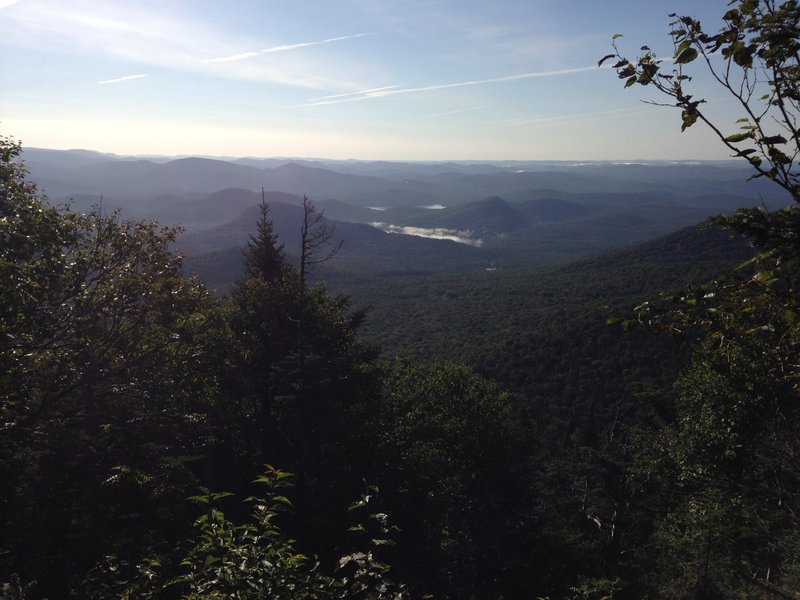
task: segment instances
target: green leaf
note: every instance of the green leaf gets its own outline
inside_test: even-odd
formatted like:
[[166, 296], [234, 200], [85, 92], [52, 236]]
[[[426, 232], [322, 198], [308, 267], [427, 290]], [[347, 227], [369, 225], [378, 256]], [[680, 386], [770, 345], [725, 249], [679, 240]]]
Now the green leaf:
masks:
[[604, 56], [597, 62], [598, 67], [602, 65], [603, 63], [609, 59], [613, 58], [617, 55], [612, 53]]
[[394, 546], [395, 544], [396, 543], [392, 540], [384, 539], [373, 539], [372, 542], [375, 546]]
[[752, 67], [754, 47], [749, 46], [738, 46], [733, 53], [733, 58], [735, 63], [742, 68], [747, 69]]
[[359, 501], [353, 503], [348, 507], [348, 511], [352, 511], [357, 510], [366, 506], [367, 504], [368, 503], [363, 500], [359, 500]]
[[732, 9], [730, 10], [724, 14], [723, 19], [727, 21], [734, 20], [738, 19], [740, 14], [738, 10], [736, 9]]
[[682, 118], [683, 122], [682, 124], [681, 131], [685, 131], [685, 130], [693, 125], [697, 121], [699, 114], [694, 110], [685, 110], [682, 114]]
[[772, 136], [762, 138], [761, 141], [762, 144], [770, 145], [779, 144], [784, 144], [788, 142], [784, 137], [780, 135]]
[[755, 274], [752, 279], [756, 282], [765, 285], [769, 286], [776, 280], [772, 271], [766, 270]]
[[637, 80], [639, 84], [645, 85], [649, 84], [652, 80], [654, 76], [658, 73], [658, 66], [654, 63], [646, 63], [641, 65], [641, 73]]
[[692, 48], [686, 48], [675, 57], [675, 63], [680, 64], [686, 64], [693, 61], [698, 57], [698, 53], [696, 49]]
[[740, 270], [750, 266], [757, 261], [756, 257], [753, 257], [741, 263], [735, 267], [735, 270]]
[[731, 143], [737, 143], [751, 138], [751, 134], [747, 133], [738, 133], [729, 136], [725, 138], [725, 141]]
[[351, 562], [363, 561], [368, 556], [362, 552], [356, 552], [351, 554], [343, 556], [339, 559], [339, 569], [345, 566]]

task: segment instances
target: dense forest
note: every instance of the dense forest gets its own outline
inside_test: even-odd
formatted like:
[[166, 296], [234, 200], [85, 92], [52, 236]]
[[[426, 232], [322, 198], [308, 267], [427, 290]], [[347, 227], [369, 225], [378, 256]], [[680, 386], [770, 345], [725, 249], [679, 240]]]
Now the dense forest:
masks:
[[[300, 239], [290, 242], [277, 234], [270, 202], [261, 202], [243, 251], [213, 254], [213, 261], [237, 261], [237, 278], [219, 293], [190, 273], [174, 246], [180, 231], [98, 208], [82, 211], [49, 202], [27, 175], [20, 143], [7, 136], [0, 139], [0, 599], [47, 598], [410, 598], [797, 598], [800, 588], [800, 363], [800, 305], [798, 260], [800, 177], [796, 169], [800, 8], [796, 2], [740, 1], [724, 16], [725, 28], [710, 35], [692, 18], [674, 18], [675, 63], [654, 57], [646, 47], [635, 61], [623, 58], [614, 40], [613, 67], [626, 85], [649, 85], [680, 109], [683, 128], [706, 122], [759, 179], [784, 192], [791, 207], [744, 209], [642, 244], [547, 268], [437, 272], [427, 280], [411, 269], [382, 274], [379, 287], [337, 265], [335, 232], [307, 198], [302, 202]], [[687, 64], [706, 60], [719, 82], [744, 107], [737, 133], [726, 135], [705, 113], [702, 101], [688, 94]], [[511, 210], [495, 200], [480, 208]], [[467, 247], [452, 252], [475, 261]]]

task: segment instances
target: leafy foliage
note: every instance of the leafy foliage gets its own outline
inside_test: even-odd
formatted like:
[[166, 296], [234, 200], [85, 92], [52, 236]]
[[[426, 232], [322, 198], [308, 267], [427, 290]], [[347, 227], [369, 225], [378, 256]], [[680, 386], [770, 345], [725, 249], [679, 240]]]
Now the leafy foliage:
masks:
[[799, 583], [794, 547], [800, 532], [797, 489], [800, 464], [798, 396], [800, 375], [796, 359], [800, 345], [797, 246], [798, 210], [793, 207], [772, 214], [752, 209], [719, 221], [749, 237], [761, 252], [733, 275], [685, 294], [668, 297], [666, 306], [640, 309], [640, 317], [656, 327], [698, 334], [699, 340], [692, 366], [679, 377], [673, 392], [675, 417], [652, 439], [646, 442], [635, 474], [658, 483], [658, 501], [665, 513], [658, 521], [657, 539], [663, 551], [665, 584], [676, 596], [703, 589], [725, 597], [747, 597], [759, 590], [785, 595]]
[[[800, 331], [798, 316], [798, 210], [792, 207], [772, 213], [760, 209], [740, 210], [736, 215], [712, 220], [746, 237], [759, 253], [731, 275], [636, 308], [638, 321], [696, 339], [694, 360], [675, 383], [663, 428], [645, 434], [631, 479], [652, 485], [650, 500], [658, 509], [654, 535], [660, 576], [654, 585], [664, 597], [792, 597], [798, 585], [796, 546], [800, 533], [797, 490], [800, 467], [800, 415], [797, 410], [800, 374], [797, 360]], [[700, 120], [707, 124], [734, 155], [747, 159], [758, 177], [767, 176], [800, 203], [798, 179], [798, 49], [797, 27], [800, 14], [796, 1], [741, 0], [723, 16], [725, 25], [716, 35], [707, 34], [696, 19], [677, 16], [671, 34], [675, 43], [674, 72], [668, 76], [647, 47], [635, 63], [621, 57], [615, 45], [616, 69], [627, 84], [650, 85], [673, 100], [682, 111], [683, 129]], [[699, 58], [744, 112], [738, 133], [727, 135], [707, 117], [701, 106], [706, 102], [688, 95], [684, 66]], [[712, 58], [718, 53], [722, 59], [721, 69]]]
[[[525, 511], [530, 500], [526, 487], [529, 476], [526, 457], [530, 455], [531, 442], [524, 433], [520, 413], [506, 394], [462, 365], [441, 362], [419, 367], [405, 358], [396, 362], [385, 386], [379, 425], [381, 430], [379, 480], [391, 503], [391, 510], [401, 529], [400, 542], [413, 553], [400, 556], [398, 564], [409, 571], [417, 582], [435, 586], [432, 591], [451, 597], [478, 597], [505, 592], [502, 585], [523, 586], [536, 576], [512, 558], [518, 549], [520, 524], [513, 514]], [[501, 584], [501, 575], [505, 570], [507, 579]]]
[[[627, 87], [636, 84], [652, 87], [672, 100], [674, 106], [681, 110], [682, 131], [700, 121], [709, 126], [732, 155], [746, 159], [756, 171], [755, 177], [766, 176], [792, 195], [795, 201], [800, 201], [800, 180], [793, 166], [800, 153], [797, 119], [800, 114], [800, 73], [798, 27], [800, 20], [800, 5], [794, 0], [779, 2], [772, 0], [735, 0], [730, 3], [733, 7], [723, 15], [724, 25], [717, 34], [707, 33], [696, 18], [673, 15], [671, 36], [674, 44], [673, 70], [665, 73], [665, 63], [645, 45], [639, 58], [630, 60], [621, 55], [615, 39], [612, 43], [615, 52], [602, 58], [599, 65], [609, 59], [617, 59], [613, 66]], [[691, 75], [687, 74], [687, 65], [700, 60], [712, 76], [737, 104], [743, 115], [735, 124], [737, 132], [727, 133], [709, 117], [703, 106], [707, 101], [690, 93]], [[721, 65], [714, 59], [721, 57]]]
[[[384, 366], [358, 336], [363, 315], [348, 300], [306, 283], [307, 268], [330, 258], [331, 231], [306, 198], [299, 273], [287, 265], [265, 203], [244, 256], [244, 276], [223, 300], [214, 298], [196, 281], [180, 277], [180, 259], [169, 250], [176, 231], [95, 211], [85, 214], [50, 206], [25, 179], [19, 145], [5, 138], [0, 144], [0, 272], [7, 284], [0, 293], [0, 480], [1, 576], [4, 597], [37, 597], [34, 579], [50, 597], [317, 598], [406, 598], [431, 592], [444, 598], [549, 597], [789, 597], [800, 584], [796, 548], [800, 539], [798, 374], [797, 211], [745, 211], [715, 222], [746, 236], [760, 252], [733, 276], [699, 284], [731, 257], [730, 245], [699, 243], [692, 233], [677, 234], [670, 252], [651, 245], [618, 257], [603, 257], [548, 273], [483, 272], [480, 285], [460, 271], [415, 282], [387, 273], [377, 293], [398, 296], [397, 311], [375, 320], [396, 349], [404, 345], [430, 361], [423, 366], [405, 358]], [[675, 18], [673, 73], [647, 49], [634, 63], [612, 53], [627, 86], [645, 84], [666, 94], [682, 112], [683, 128], [704, 120], [730, 149], [796, 199], [797, 4], [742, 0], [727, 15], [721, 33], [708, 36], [693, 18]], [[707, 119], [703, 101], [689, 94], [688, 67], [703, 62], [746, 111], [741, 130], [727, 136]], [[678, 341], [653, 341], [641, 327], [626, 335], [605, 325], [608, 309], [671, 285], [677, 277], [694, 280], [686, 291], [641, 304], [626, 322], [681, 333]], [[192, 530], [182, 500], [204, 482], [192, 500], [202, 511]], [[263, 492], [236, 504], [257, 471]], [[375, 488], [364, 490], [362, 476], [381, 485], [384, 509], [375, 510]], [[505, 217], [511, 208], [494, 199], [484, 208]], [[431, 360], [438, 355], [465, 360], [476, 368]], [[348, 526], [360, 541], [355, 547], [341, 534]], [[338, 509], [361, 490], [348, 515]], [[513, 395], [482, 376], [500, 379]], [[284, 464], [296, 477], [268, 466]], [[434, 299], [423, 312], [419, 299]]]
[[[371, 455], [366, 446], [374, 434], [365, 426], [381, 380], [373, 349], [359, 344], [354, 335], [361, 315], [349, 314], [346, 298], [331, 299], [321, 288], [307, 288], [295, 272], [283, 264], [278, 240], [272, 235], [266, 205], [248, 253], [251, 276], [240, 283], [229, 301], [219, 302], [196, 281], [180, 276], [180, 258], [169, 250], [176, 230], [104, 216], [99, 209], [84, 215], [49, 205], [25, 179], [17, 143], [4, 139], [0, 271], [8, 283], [0, 297], [2, 423], [0, 461], [4, 486], [2, 492], [3, 580], [16, 572], [24, 582], [38, 578], [45, 594], [61, 597], [78, 587], [85, 572], [100, 556], [114, 552], [119, 558], [117, 572], [123, 579], [140, 557], [185, 535], [180, 501], [201, 477], [209, 483], [229, 483], [238, 491], [260, 463], [281, 458], [298, 471], [302, 539], [328, 550], [341, 544], [331, 532], [346, 519], [332, 516], [335, 500], [353, 493]], [[346, 435], [349, 426], [359, 433]]]
[[[2, 507], [3, 566], [27, 578], [67, 587], [94, 559], [96, 550], [115, 548], [134, 552], [155, 542], [160, 534], [135, 523], [136, 514], [160, 515], [169, 510], [185, 485], [194, 479], [190, 467], [209, 437], [203, 412], [216, 388], [207, 362], [208, 326], [214, 319], [215, 301], [199, 283], [179, 276], [180, 260], [167, 249], [176, 232], [148, 223], [131, 223], [96, 211], [83, 215], [49, 206], [24, 179], [24, 170], [12, 160], [19, 152], [19, 146], [5, 139], [0, 210], [0, 271], [5, 282], [0, 305], [0, 476], [5, 483], [0, 496]], [[45, 587], [46, 593], [61, 594]]]
[[[268, 467], [253, 483], [264, 487], [263, 495], [244, 500], [253, 508], [248, 522], [238, 525], [228, 519], [219, 506], [220, 501], [232, 494], [211, 492], [206, 487], [190, 499], [205, 510], [195, 522], [196, 537], [186, 542], [186, 548], [177, 549], [178, 564], [169, 570], [161, 558], [149, 558], [137, 567], [137, 575], [130, 580], [115, 580], [116, 560], [112, 556], [94, 575], [92, 594], [101, 599], [111, 593], [123, 598], [155, 598], [178, 593], [187, 600], [230, 598], [241, 600], [268, 598], [285, 599], [338, 599], [403, 600], [410, 597], [403, 586], [396, 584], [389, 578], [390, 566], [377, 560], [377, 553], [394, 542], [386, 537], [391, 531], [386, 513], [367, 514], [365, 521], [351, 527], [351, 531], [367, 534], [369, 526], [378, 537], [367, 539], [361, 547], [341, 557], [330, 574], [325, 573], [318, 562], [297, 552], [295, 541], [286, 537], [278, 520], [291, 510], [291, 503], [283, 491], [292, 486], [292, 474]], [[374, 487], [351, 507], [351, 511], [364, 510], [374, 499]]]

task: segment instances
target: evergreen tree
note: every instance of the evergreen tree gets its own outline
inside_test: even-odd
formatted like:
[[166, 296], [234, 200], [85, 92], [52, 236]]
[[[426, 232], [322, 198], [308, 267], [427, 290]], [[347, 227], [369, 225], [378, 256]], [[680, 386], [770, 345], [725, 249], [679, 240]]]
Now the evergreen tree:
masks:
[[256, 226], [256, 233], [250, 235], [244, 255], [244, 263], [245, 277], [250, 278], [258, 277], [268, 280], [274, 280], [284, 272], [286, 265], [283, 251], [284, 245], [278, 241], [278, 237], [273, 230], [273, 224], [269, 215], [270, 209], [264, 198], [264, 191], [262, 187], [262, 201], [259, 207], [260, 213]]
[[[228, 322], [235, 350], [229, 358], [233, 367], [225, 381], [227, 410], [222, 416], [226, 458], [220, 462], [238, 465], [227, 473], [239, 472], [236, 481], [222, 479], [215, 484], [239, 491], [263, 463], [279, 464], [297, 473], [297, 508], [304, 535], [322, 541], [322, 546], [336, 545], [341, 515], [328, 509], [356, 493], [372, 455], [368, 446], [375, 433], [367, 424], [380, 389], [380, 370], [375, 349], [361, 343], [355, 335], [364, 313], [352, 310], [346, 297], [331, 298], [321, 286], [307, 286], [298, 272], [285, 263], [268, 217], [268, 210], [263, 204], [256, 234], [252, 237], [245, 256], [246, 278], [234, 285], [227, 302]], [[305, 221], [304, 231], [319, 246], [325, 242], [316, 236], [318, 221]]]

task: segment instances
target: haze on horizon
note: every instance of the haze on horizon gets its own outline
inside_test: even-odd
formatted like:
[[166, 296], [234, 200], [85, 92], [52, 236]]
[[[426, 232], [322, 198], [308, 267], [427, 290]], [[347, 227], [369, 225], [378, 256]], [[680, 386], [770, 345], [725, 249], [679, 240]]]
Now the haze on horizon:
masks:
[[[120, 154], [239, 156], [289, 156], [397, 160], [715, 160], [729, 158], [715, 139], [699, 126], [681, 134], [677, 110], [644, 104], [655, 92], [637, 87], [626, 91], [611, 69], [597, 67], [597, 60], [609, 51], [611, 35], [622, 32], [621, 48], [632, 57], [645, 42], [660, 56], [671, 56], [668, 13], [691, 14], [715, 30], [727, 0], [704, 0], [701, 7], [689, 0], [654, 3], [619, 0], [606, 3], [546, 0], [500, 0], [492, 5], [441, 0], [326, 0], [286, 3], [252, 0], [221, 4], [183, 0], [167, 3], [153, 1], [0, 0], [0, 134], [13, 136], [26, 146], [46, 148], [83, 148]], [[696, 93], [708, 99], [714, 115], [731, 126], [738, 115], [698, 70]]]

